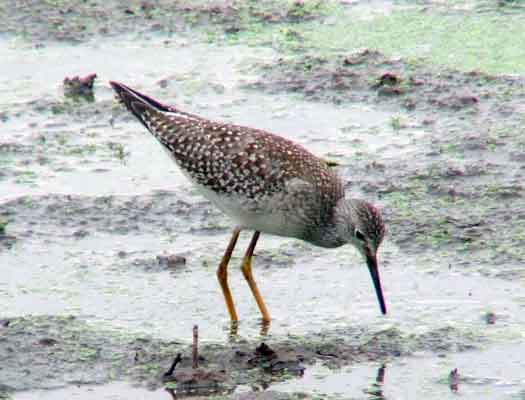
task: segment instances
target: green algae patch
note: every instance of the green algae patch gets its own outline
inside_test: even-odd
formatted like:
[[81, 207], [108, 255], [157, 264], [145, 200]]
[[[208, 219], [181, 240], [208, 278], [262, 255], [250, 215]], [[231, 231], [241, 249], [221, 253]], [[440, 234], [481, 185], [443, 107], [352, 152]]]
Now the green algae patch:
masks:
[[263, 44], [270, 45], [285, 54], [310, 52], [319, 56], [333, 55], [342, 52], [351, 52], [363, 49], [372, 49], [380, 51], [391, 57], [400, 57], [417, 60], [426, 63], [445, 66], [465, 71], [477, 70], [492, 74], [506, 74], [519, 73], [525, 70], [525, 48], [521, 45], [525, 40], [525, 32], [523, 28], [523, 13], [504, 14], [494, 11], [483, 13], [444, 13], [432, 8], [419, 9], [413, 8], [407, 10], [397, 9], [388, 14], [371, 17], [365, 16], [358, 10], [347, 10], [340, 6], [330, 8], [331, 23], [317, 20], [290, 26], [253, 26], [257, 33], [256, 37], [248, 30], [239, 35], [239, 41], [259, 45]]
[[443, 65], [464, 70], [478, 70], [493, 74], [502, 73], [519, 73], [525, 69], [525, 49], [521, 45], [525, 40], [525, 33], [523, 29], [523, 15], [495, 15], [489, 14], [449, 15], [427, 11], [396, 11], [389, 15], [366, 20], [341, 18], [335, 25], [315, 25], [301, 34], [317, 53], [344, 49], [352, 51], [361, 48], [371, 48], [379, 50], [390, 56], [420, 59], [436, 65]]
[[170, 1], [92, 2], [75, 1], [64, 3], [34, 1], [25, 8], [16, 7], [16, 1], [12, 0], [0, 8], [0, 16], [7, 24], [5, 31], [29, 43], [52, 41], [81, 42], [90, 40], [95, 36], [109, 36], [118, 34], [145, 35], [184, 35], [191, 31], [192, 40], [223, 44], [246, 44], [254, 46], [270, 46], [285, 54], [311, 52], [320, 55], [328, 55], [343, 51], [352, 51], [364, 48], [379, 50], [390, 56], [418, 59], [428, 63], [466, 70], [477, 70], [489, 73], [519, 73], [525, 69], [525, 32], [522, 28], [523, 8], [516, 8], [514, 12], [506, 12], [513, 7], [493, 7], [466, 12], [437, 3], [425, 8], [411, 4], [396, 5], [387, 13], [376, 12], [359, 3], [356, 7], [346, 6], [334, 1], [274, 1], [194, 2], [190, 4], [174, 3]]

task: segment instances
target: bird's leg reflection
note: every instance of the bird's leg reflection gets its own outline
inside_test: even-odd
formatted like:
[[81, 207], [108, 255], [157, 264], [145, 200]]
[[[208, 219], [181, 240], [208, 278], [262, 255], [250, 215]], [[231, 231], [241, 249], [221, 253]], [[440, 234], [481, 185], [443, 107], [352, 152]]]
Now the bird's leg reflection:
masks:
[[172, 399], [173, 400], [177, 400], [178, 398], [174, 390], [172, 389], [165, 389], [165, 391], [166, 391], [171, 395]]
[[386, 368], [386, 364], [383, 364], [378, 368], [376, 376], [375, 381], [371, 386], [366, 392], [369, 396], [369, 399], [374, 400], [387, 400], [383, 393], [383, 387]]
[[[230, 342], [234, 342], [239, 339], [239, 325], [240, 325], [239, 321], [230, 321], [228, 332], [228, 339]], [[270, 326], [271, 325], [270, 321], [266, 321], [262, 318], [259, 323], [260, 329], [259, 334], [261, 337], [265, 337], [268, 335]]]
[[239, 321], [230, 321], [228, 336], [229, 341], [232, 342], [236, 341], [238, 339]]
[[270, 325], [271, 324], [270, 321], [262, 319], [261, 318], [260, 325], [260, 336], [265, 337], [267, 336], [269, 331]]

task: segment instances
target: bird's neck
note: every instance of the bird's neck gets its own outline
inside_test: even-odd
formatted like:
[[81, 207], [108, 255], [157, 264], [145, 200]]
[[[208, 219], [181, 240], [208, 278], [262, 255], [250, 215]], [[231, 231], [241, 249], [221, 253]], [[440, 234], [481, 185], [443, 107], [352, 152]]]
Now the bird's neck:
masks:
[[345, 200], [341, 199], [336, 205], [330, 214], [330, 217], [322, 221], [308, 232], [308, 237], [302, 238], [305, 240], [317, 246], [328, 248], [336, 248], [348, 243], [348, 236], [347, 217], [349, 210]]

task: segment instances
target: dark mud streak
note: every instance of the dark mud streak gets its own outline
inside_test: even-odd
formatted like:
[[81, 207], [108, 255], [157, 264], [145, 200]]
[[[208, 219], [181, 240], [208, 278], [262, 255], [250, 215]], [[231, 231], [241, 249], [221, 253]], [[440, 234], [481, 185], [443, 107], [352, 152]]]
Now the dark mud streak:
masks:
[[[157, 233], [186, 232], [190, 231], [195, 234], [204, 233], [208, 235], [215, 233], [223, 233], [229, 227], [222, 214], [205, 201], [189, 203], [173, 192], [157, 191], [146, 195], [124, 196], [103, 196], [99, 197], [53, 194], [39, 196], [21, 197], [2, 203], [2, 215], [13, 221], [11, 229], [16, 230], [18, 238], [31, 237], [49, 237], [49, 232], [53, 230], [55, 239], [71, 237], [80, 238], [92, 232], [104, 232], [119, 235], [152, 232]], [[84, 234], [78, 233], [84, 230]]]
[[512, 115], [512, 103], [501, 104], [501, 96], [511, 96], [517, 99], [525, 98], [523, 91], [525, 84], [523, 78], [515, 77], [493, 76], [478, 72], [467, 73], [451, 70], [440, 70], [424, 64], [397, 59], [390, 59], [378, 51], [366, 50], [359, 53], [326, 57], [314, 56], [308, 54], [282, 58], [273, 63], [259, 65], [261, 79], [254, 83], [246, 84], [247, 87], [261, 89], [272, 93], [289, 92], [299, 92], [304, 94], [307, 99], [336, 103], [360, 102], [383, 103], [410, 110], [418, 109], [436, 113], [463, 110], [478, 106], [482, 112], [477, 114], [477, 118], [487, 117], [483, 113], [492, 113], [499, 116], [502, 112], [508, 115]]
[[327, 6], [321, 2], [282, 2], [271, 0], [254, 2], [250, 1], [215, 1], [198, 4], [168, 0], [100, 1], [102, 0], [89, 1], [77, 0], [62, 2], [31, 0], [24, 1], [24, 6], [20, 8], [18, 0], [6, 0], [0, 7], [0, 18], [5, 24], [2, 33], [16, 35], [39, 46], [48, 41], [60, 41], [77, 43], [92, 40], [94, 36], [114, 36], [120, 34], [135, 34], [154, 33], [173, 34], [192, 30], [197, 27], [203, 27], [221, 34], [230, 35], [249, 28], [253, 23], [293, 23], [324, 18]]
[[[409, 156], [378, 162], [373, 154], [358, 154], [348, 171], [349, 189], [356, 187], [379, 199], [383, 206], [389, 229], [389, 238], [412, 254], [445, 255], [451, 264], [467, 267], [481, 264], [508, 267], [525, 261], [525, 236], [523, 230], [525, 219], [525, 161], [525, 129], [523, 122], [525, 115], [525, 79], [521, 77], [492, 76], [477, 72], [468, 73], [431, 67], [420, 63], [388, 58], [376, 51], [365, 50], [359, 53], [328, 58], [307, 55], [294, 57], [259, 66], [262, 79], [245, 87], [252, 89], [263, 90], [271, 93], [294, 92], [302, 93], [306, 99], [337, 104], [368, 103], [385, 109], [392, 114], [401, 113], [421, 122], [422, 128], [430, 134], [412, 140], [413, 151]], [[512, 279], [514, 273], [510, 272], [499, 275]], [[397, 134], [404, 134], [401, 126]]]
[[[68, 316], [30, 316], [5, 320], [0, 329], [0, 384], [8, 392], [21, 390], [54, 388], [72, 384], [100, 384], [125, 378], [155, 388], [162, 387], [163, 373], [167, 370], [176, 354], [182, 353], [183, 357], [177, 368], [190, 368], [191, 362], [191, 345], [173, 341], [168, 342], [148, 337], [130, 337], [123, 331], [98, 329], [77, 318]], [[257, 381], [264, 386], [273, 381], [290, 379], [290, 371], [302, 369], [318, 362], [334, 368], [365, 361], [386, 360], [423, 351], [439, 352], [461, 351], [473, 349], [480, 339], [455, 328], [449, 327], [420, 334], [406, 334], [394, 328], [378, 332], [370, 332], [365, 328], [351, 328], [334, 331], [327, 331], [304, 337], [281, 339], [268, 339], [269, 350], [263, 354], [255, 348], [261, 348], [260, 342], [240, 340], [224, 345], [209, 344], [201, 346], [199, 367], [212, 371], [220, 371], [233, 380], [234, 385]]]

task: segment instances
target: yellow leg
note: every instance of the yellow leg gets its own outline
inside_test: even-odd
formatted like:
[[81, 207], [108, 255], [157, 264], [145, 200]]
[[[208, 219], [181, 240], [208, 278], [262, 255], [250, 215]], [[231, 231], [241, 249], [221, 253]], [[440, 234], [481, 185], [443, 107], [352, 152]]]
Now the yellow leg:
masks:
[[224, 297], [228, 311], [230, 315], [231, 321], [238, 321], [238, 319], [230, 289], [229, 289], [227, 277], [227, 268], [233, 251], [237, 241], [240, 233], [240, 229], [236, 228], [233, 232], [230, 241], [221, 261], [217, 271], [217, 275]]
[[270, 322], [270, 317], [264, 302], [254, 279], [252, 273], [251, 262], [253, 253], [258, 239], [260, 235], [260, 232], [256, 231], [253, 236], [245, 255], [242, 262], [242, 267], [241, 267], [244, 277], [248, 283], [253, 295], [254, 296], [261, 313], [263, 322]]

